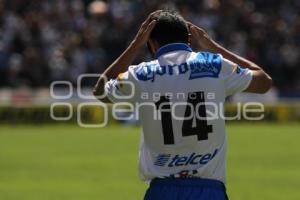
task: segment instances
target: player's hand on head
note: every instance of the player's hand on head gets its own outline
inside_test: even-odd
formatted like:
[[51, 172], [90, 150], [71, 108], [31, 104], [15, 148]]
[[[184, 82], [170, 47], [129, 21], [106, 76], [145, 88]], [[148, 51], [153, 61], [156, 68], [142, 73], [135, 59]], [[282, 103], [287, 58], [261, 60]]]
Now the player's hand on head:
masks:
[[156, 11], [151, 13], [147, 18], [142, 24], [136, 36], [135, 35], [134, 43], [140, 47], [146, 44], [149, 38], [151, 32], [155, 26], [156, 24], [156, 20], [154, 19], [153, 18], [154, 15], [162, 11], [163, 10], [158, 10]]
[[192, 41], [193, 41], [199, 46], [200, 50], [209, 51], [213, 51], [216, 46], [218, 45], [208, 34], [205, 30], [195, 25], [190, 22], [187, 22], [188, 26]]

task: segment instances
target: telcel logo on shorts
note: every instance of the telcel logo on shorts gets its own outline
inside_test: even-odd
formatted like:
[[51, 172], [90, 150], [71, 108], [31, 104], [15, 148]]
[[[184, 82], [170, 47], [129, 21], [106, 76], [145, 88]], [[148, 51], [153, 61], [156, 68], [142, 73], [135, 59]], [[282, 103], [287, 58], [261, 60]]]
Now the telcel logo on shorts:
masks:
[[172, 167], [192, 165], [202, 165], [206, 164], [215, 157], [218, 152], [218, 149], [215, 149], [213, 153], [211, 153], [203, 154], [205, 155], [193, 153], [189, 155], [176, 155], [172, 157], [171, 158], [171, 154], [160, 154], [158, 155], [154, 164], [155, 165], [163, 167], [165, 166]]

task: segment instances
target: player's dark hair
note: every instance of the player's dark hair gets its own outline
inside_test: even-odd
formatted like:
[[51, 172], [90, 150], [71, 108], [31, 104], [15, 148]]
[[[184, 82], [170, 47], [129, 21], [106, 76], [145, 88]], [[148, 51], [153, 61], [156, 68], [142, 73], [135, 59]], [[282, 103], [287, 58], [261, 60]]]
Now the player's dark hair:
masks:
[[172, 43], [188, 43], [188, 28], [186, 22], [181, 15], [174, 11], [163, 11], [153, 16], [153, 18], [157, 21], [155, 26], [150, 35], [150, 38], [157, 41], [160, 46], [161, 46]]

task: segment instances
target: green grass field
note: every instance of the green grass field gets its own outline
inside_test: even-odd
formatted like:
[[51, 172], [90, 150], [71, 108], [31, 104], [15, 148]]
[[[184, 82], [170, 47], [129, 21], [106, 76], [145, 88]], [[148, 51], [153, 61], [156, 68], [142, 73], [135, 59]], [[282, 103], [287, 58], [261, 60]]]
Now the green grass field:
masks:
[[[113, 126], [103, 129], [83, 129], [76, 126], [67, 125], [31, 126], [0, 126], [0, 200], [137, 200], [142, 198], [147, 185], [139, 181], [138, 177], [137, 162], [139, 134], [139, 128], [124, 126]], [[299, 146], [300, 136], [300, 124], [228, 124], [227, 128], [229, 140], [228, 159], [227, 169], [228, 173], [228, 192], [231, 200], [300, 200], [300, 150]]]

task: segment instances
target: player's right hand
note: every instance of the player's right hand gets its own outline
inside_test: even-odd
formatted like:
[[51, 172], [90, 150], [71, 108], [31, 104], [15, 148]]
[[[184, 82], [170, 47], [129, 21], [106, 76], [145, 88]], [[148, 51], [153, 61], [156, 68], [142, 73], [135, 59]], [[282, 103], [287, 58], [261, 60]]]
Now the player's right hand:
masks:
[[156, 11], [151, 13], [147, 18], [142, 24], [138, 32], [133, 41], [133, 43], [139, 47], [141, 47], [146, 44], [149, 38], [151, 32], [155, 26], [156, 24], [156, 20], [153, 19], [153, 16], [158, 13], [162, 11], [163, 10], [158, 10]]

